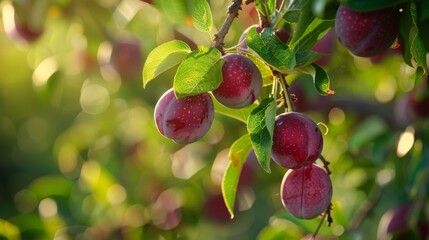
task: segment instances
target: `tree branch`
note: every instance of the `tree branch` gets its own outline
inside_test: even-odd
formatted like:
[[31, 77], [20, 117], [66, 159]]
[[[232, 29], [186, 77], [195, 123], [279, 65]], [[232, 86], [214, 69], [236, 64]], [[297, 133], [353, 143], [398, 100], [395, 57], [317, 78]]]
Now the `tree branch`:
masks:
[[238, 15], [239, 10], [241, 10], [242, 0], [232, 0], [233, 3], [229, 6], [228, 11], [228, 15], [225, 20], [223, 24], [219, 30], [215, 35], [215, 37], [213, 47], [219, 49], [224, 55], [224, 39], [229, 30], [230, 26], [231, 26], [233, 21]]

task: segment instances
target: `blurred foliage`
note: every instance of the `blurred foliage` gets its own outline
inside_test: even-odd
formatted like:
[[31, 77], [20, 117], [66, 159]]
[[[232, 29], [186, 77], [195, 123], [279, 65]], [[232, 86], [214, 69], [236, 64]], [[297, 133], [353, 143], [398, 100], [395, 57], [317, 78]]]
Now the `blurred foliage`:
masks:
[[[132, 51], [131, 58], [133, 62], [143, 61], [149, 52], [158, 45], [174, 39], [184, 40], [192, 47], [212, 44], [209, 35], [195, 30], [185, 1], [156, 0], [156, 5], [136, 0], [33, 0], [34, 19], [43, 19], [43, 32], [33, 43], [19, 41], [7, 34], [11, 2], [1, 0], [0, 59], [0, 218], [0, 239], [286, 239], [299, 239], [313, 233], [320, 220], [297, 220], [283, 208], [279, 195], [280, 183], [285, 170], [272, 163], [272, 173], [268, 174], [260, 168], [254, 158], [247, 161], [244, 174], [247, 179], [238, 192], [235, 218], [231, 220], [222, 200], [220, 183], [228, 162], [228, 147], [246, 131], [245, 124], [218, 114], [210, 131], [201, 141], [185, 146], [176, 144], [158, 134], [153, 121], [153, 108], [159, 97], [172, 86], [173, 70], [163, 73], [144, 90], [140, 70], [135, 74], [122, 74], [121, 69], [134, 66], [118, 67], [111, 58], [113, 50], [118, 43], [127, 42], [131, 39], [138, 44], [141, 52]], [[389, 54], [376, 63], [367, 59], [354, 57], [337, 43], [330, 62], [325, 68], [331, 77], [331, 87], [337, 94], [324, 97], [318, 95], [310, 80], [303, 76], [287, 78], [292, 82], [292, 91], [298, 98], [297, 109], [327, 126], [324, 142], [323, 154], [331, 163], [333, 187], [333, 224], [330, 228], [323, 224], [319, 234], [327, 239], [389, 239], [386, 226], [392, 218], [392, 211], [404, 205], [412, 205], [411, 211], [401, 217], [406, 220], [395, 234], [406, 239], [418, 239], [419, 231], [427, 231], [429, 212], [428, 198], [429, 182], [429, 123], [426, 118], [413, 116], [400, 106], [409, 92], [424, 86], [423, 82], [415, 82], [415, 70], [404, 63], [400, 54]], [[253, 5], [246, 5], [225, 38], [226, 47], [235, 46], [243, 30], [258, 21]], [[222, 25], [230, 0], [210, 1], [216, 30]]]

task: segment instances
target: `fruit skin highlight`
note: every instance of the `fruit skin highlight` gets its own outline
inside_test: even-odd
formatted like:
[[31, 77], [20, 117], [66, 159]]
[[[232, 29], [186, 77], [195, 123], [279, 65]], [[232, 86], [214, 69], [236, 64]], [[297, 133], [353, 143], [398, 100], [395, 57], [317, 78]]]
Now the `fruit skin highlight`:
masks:
[[218, 88], [213, 91], [214, 97], [223, 105], [230, 108], [242, 108], [250, 105], [258, 98], [262, 87], [262, 77], [260, 72], [256, 65], [251, 60], [244, 56], [237, 54], [229, 54], [222, 57], [226, 60], [223, 66], [222, 71], [223, 80]]
[[337, 11], [335, 22], [335, 30], [338, 37], [339, 41], [355, 55], [362, 57], [369, 57], [377, 55], [387, 50], [394, 42], [399, 32], [399, 11], [394, 7], [368, 12], [359, 12], [351, 10], [346, 6], [341, 4]]
[[294, 216], [301, 219], [311, 219], [320, 215], [329, 207], [333, 194], [331, 181], [327, 173], [320, 167], [314, 164], [312, 164], [305, 167], [297, 169], [289, 169], [282, 180], [280, 192], [283, 206]]
[[188, 144], [196, 141], [203, 137], [209, 130], [213, 121], [214, 115], [214, 109], [211, 97], [208, 93], [199, 94], [194, 96], [189, 96], [177, 99], [172, 88], [161, 96], [155, 107], [154, 117], [157, 128], [161, 134], [179, 144]]
[[295, 112], [289, 112], [277, 116], [275, 122], [273, 138], [273, 143], [271, 155], [273, 160], [279, 165], [285, 168], [296, 169], [310, 164], [317, 160], [321, 153], [323, 146], [323, 138], [321, 132], [316, 123], [303, 114]]

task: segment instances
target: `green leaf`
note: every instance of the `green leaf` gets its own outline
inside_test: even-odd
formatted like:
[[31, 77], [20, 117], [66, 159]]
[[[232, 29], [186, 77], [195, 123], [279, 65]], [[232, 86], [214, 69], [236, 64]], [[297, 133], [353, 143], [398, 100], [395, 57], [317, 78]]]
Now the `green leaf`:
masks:
[[217, 113], [233, 118], [242, 122], [246, 124], [249, 116], [253, 109], [258, 106], [256, 103], [254, 103], [246, 107], [238, 109], [233, 109], [226, 107], [220, 103], [213, 97], [214, 108]]
[[267, 0], [267, 3], [270, 15], [272, 15], [276, 10], [276, 0]]
[[297, 52], [296, 55], [296, 67], [301, 67], [306, 66], [314, 62], [318, 59], [324, 56], [324, 54], [322, 54], [312, 51], [304, 51], [300, 52]]
[[411, 35], [410, 34], [411, 44], [411, 48], [410, 50], [412, 58], [416, 61], [418, 67], [424, 68], [423, 69], [425, 74], [427, 71], [427, 64], [426, 55], [427, 51], [423, 42], [421, 38], [420, 31], [422, 29], [418, 29], [417, 25], [419, 22], [418, 17], [417, 8], [416, 4], [411, 4], [411, 6], [410, 10], [412, 19], [414, 24], [413, 28], [417, 29], [417, 31], [413, 32], [415, 34]]
[[163, 44], [157, 47], [150, 52], [145, 62], [143, 69], [143, 87], [147, 86], [147, 83], [155, 78], [162, 73], [174, 66], [180, 63], [191, 51], [190, 47], [184, 42], [178, 40], [174, 40]]
[[258, 58], [253, 55], [245, 55], [252, 61], [253, 61], [258, 68], [261, 74], [263, 82], [263, 86], [268, 86], [273, 84], [274, 77], [273, 76], [272, 71], [267, 64], [266, 64]]
[[304, 3], [299, 3], [303, 1], [301, 0], [300, 1], [296, 1], [292, 4], [297, 3], [294, 5], [299, 5], [299, 13], [299, 18], [296, 27], [292, 36], [292, 40], [297, 39], [305, 32], [307, 28], [315, 18], [315, 17], [312, 11], [312, 1], [310, 1], [304, 0]]
[[403, 43], [402, 41], [403, 58], [405, 63], [412, 67], [413, 66], [411, 60], [412, 58], [410, 49], [411, 49], [412, 36], [414, 36], [416, 29], [414, 26], [411, 14], [410, 6], [409, 5], [404, 8], [401, 19], [400, 24], [400, 36], [402, 37]]
[[316, 43], [319, 39], [321, 39], [334, 24], [336, 22], [333, 20], [323, 20], [318, 18], [314, 18], [311, 23], [307, 26], [305, 27], [305, 31], [299, 36], [294, 37], [291, 41], [290, 46], [290, 47], [294, 49], [295, 52], [302, 51], [307, 51], [311, 49]]
[[179, 66], [176, 74], [174, 80], [173, 88], [178, 98], [194, 95], [206, 92], [216, 89], [222, 81], [222, 76], [221, 72], [224, 61], [220, 51], [215, 48], [211, 48], [204, 46], [199, 46], [196, 50], [189, 54]]
[[266, 98], [261, 102], [259, 106], [252, 111], [248, 119], [247, 127], [252, 143], [252, 145], [258, 160], [261, 166], [265, 171], [269, 173], [271, 172], [270, 167], [271, 154], [272, 140], [273, 135], [275, 118], [276, 114], [276, 108], [277, 108], [275, 99], [271, 98]]
[[328, 75], [323, 68], [314, 63], [311, 66], [303, 68], [299, 68], [298, 70], [303, 73], [312, 76], [314, 83], [314, 85], [316, 89], [319, 94], [324, 95], [335, 94], [335, 92], [334, 91], [330, 89], [330, 80]]
[[402, 3], [408, 2], [408, 0], [338, 0], [342, 3], [346, 5], [353, 10], [358, 11], [372, 11], [385, 8], [394, 6], [399, 4]]
[[234, 142], [229, 151], [229, 157], [230, 161], [224, 175], [221, 186], [224, 200], [226, 206], [228, 210], [231, 215], [231, 220], [234, 216], [234, 208], [237, 189], [238, 183], [242, 168], [250, 151], [252, 147], [249, 135], [247, 134]]
[[303, 12], [308, 10], [310, 9], [311, 11], [311, 5], [312, 1], [306, 0], [292, 0], [294, 1], [290, 1], [290, 3], [284, 16], [283, 17], [285, 20], [286, 21], [290, 23], [298, 23], [301, 17]]
[[268, 0], [268, 3], [267, 0], [255, 0], [254, 2], [257, 9], [261, 14], [268, 17], [269, 16], [274, 13], [275, 9], [275, 2], [273, 5], [271, 0]]
[[206, 0], [194, 0], [192, 6], [193, 7], [191, 11], [192, 17], [194, 22], [194, 26], [199, 30], [203, 32], [211, 32], [213, 25], [213, 19], [211, 10], [210, 6]]
[[274, 33], [276, 29], [270, 28], [264, 28], [260, 35], [257, 33], [256, 28], [251, 28], [247, 35], [246, 40], [248, 47], [251, 51], [257, 55], [277, 71], [284, 73], [290, 72], [295, 67], [296, 61], [295, 56], [292, 50], [286, 45], [282, 43]]
[[319, 0], [317, 1], [313, 1], [312, 7], [312, 11], [315, 16], [322, 19], [329, 20], [335, 19], [337, 10], [339, 5], [335, 0]]

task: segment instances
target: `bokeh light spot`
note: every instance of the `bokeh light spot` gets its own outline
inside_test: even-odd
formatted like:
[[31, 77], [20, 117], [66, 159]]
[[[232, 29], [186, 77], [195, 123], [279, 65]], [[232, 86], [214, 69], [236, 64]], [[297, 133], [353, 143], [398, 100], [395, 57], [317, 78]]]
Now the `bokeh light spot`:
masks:
[[106, 88], [100, 85], [96, 84], [89, 84], [83, 86], [80, 99], [81, 106], [84, 112], [91, 114], [99, 114], [105, 111], [109, 105], [110, 103], [110, 97], [109, 93]]
[[56, 202], [52, 199], [50, 198], [46, 198], [41, 201], [39, 205], [39, 209], [40, 215], [46, 218], [52, 217], [56, 215], [58, 210]]

